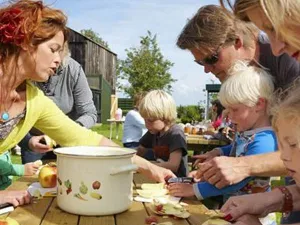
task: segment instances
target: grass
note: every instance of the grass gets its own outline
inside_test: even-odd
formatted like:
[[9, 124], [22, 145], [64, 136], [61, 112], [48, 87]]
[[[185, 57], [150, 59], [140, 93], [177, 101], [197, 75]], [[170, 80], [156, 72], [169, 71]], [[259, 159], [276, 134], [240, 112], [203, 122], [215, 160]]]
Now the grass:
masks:
[[[97, 132], [97, 133], [101, 134], [106, 137], [109, 138], [110, 132], [110, 125], [108, 124], [98, 124], [91, 128], [92, 130]], [[122, 146], [123, 128], [120, 124], [119, 131], [119, 137], [118, 139], [114, 138], [116, 137], [116, 129], [114, 124], [113, 124], [112, 141], [113, 141], [121, 146]]]

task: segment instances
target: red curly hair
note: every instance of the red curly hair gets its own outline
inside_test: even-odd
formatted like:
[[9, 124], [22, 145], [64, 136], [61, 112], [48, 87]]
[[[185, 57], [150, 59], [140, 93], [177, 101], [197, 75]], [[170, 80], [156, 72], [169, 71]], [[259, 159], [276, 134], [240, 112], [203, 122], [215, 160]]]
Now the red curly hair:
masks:
[[10, 4], [6, 7], [0, 9], [0, 55], [2, 63], [8, 57], [19, 52], [21, 48], [30, 50], [34, 50], [40, 44], [52, 38], [60, 31], [62, 31], [64, 35], [65, 40], [67, 42], [68, 30], [66, 26], [67, 18], [61, 10], [51, 8], [47, 6], [43, 5], [42, 1], [24, 0], [17, 1], [10, 1]]
[[10, 94], [14, 87], [18, 78], [18, 60], [20, 56], [21, 50], [25, 50], [30, 55], [37, 49], [38, 45], [53, 38], [58, 32], [62, 31], [64, 35], [64, 41], [67, 42], [68, 30], [66, 26], [67, 18], [61, 10], [51, 8], [43, 4], [42, 1], [26, 0], [11, 0], [7, 6], [0, 8], [0, 111], [7, 110], [4, 104], [5, 99], [10, 96]]

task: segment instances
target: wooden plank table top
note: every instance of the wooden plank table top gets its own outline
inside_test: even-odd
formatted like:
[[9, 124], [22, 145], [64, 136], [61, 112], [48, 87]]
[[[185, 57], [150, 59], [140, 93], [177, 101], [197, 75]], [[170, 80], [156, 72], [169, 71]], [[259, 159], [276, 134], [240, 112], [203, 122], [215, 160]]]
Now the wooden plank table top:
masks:
[[190, 135], [190, 134], [186, 136], [187, 143], [190, 144], [208, 145], [216, 145], [220, 146], [228, 144], [227, 143], [223, 141], [215, 139], [205, 139], [203, 135]]
[[[18, 221], [20, 225], [54, 225], [58, 224], [65, 225], [141, 225], [145, 224], [145, 218], [153, 214], [149, 209], [149, 204], [133, 201], [132, 205], [129, 210], [122, 213], [108, 216], [81, 216], [68, 213], [63, 211], [57, 206], [56, 197], [46, 197], [28, 205], [18, 207], [12, 212], [8, 216]], [[159, 222], [163, 222], [169, 221], [173, 223], [173, 225], [199, 225], [208, 219], [203, 213], [208, 210], [201, 202], [193, 199], [183, 199], [183, 202], [188, 203], [188, 209], [191, 215], [188, 219], [175, 219], [171, 217], [165, 218], [158, 216]], [[29, 178], [23, 177], [13, 183], [8, 189], [11, 190], [26, 190], [31, 183], [38, 180], [35, 178]], [[139, 188], [142, 183], [150, 183], [151, 181], [140, 174], [134, 174], [134, 193], [136, 188]]]

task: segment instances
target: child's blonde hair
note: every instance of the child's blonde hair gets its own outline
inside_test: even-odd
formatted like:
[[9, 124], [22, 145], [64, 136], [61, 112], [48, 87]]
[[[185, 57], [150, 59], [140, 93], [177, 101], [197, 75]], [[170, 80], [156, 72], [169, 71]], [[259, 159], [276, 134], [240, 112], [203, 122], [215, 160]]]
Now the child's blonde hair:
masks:
[[176, 105], [174, 100], [169, 94], [164, 91], [160, 90], [153, 90], [146, 94], [146, 95], [142, 100], [140, 103], [139, 107], [139, 111], [141, 115], [143, 118], [158, 119], [164, 121], [168, 124], [174, 124], [177, 117]]
[[276, 95], [274, 95], [274, 96], [271, 103], [271, 108], [270, 113], [272, 117], [272, 126], [277, 133], [278, 129], [277, 122], [279, 117], [283, 117], [283, 118], [291, 121], [291, 122], [295, 121], [295, 123], [299, 123], [300, 115], [300, 79], [298, 79], [300, 78], [296, 79], [291, 87], [283, 91], [278, 91]]
[[249, 63], [244, 61], [237, 61], [231, 68], [228, 72], [230, 76], [228, 78], [222, 85], [219, 94], [219, 99], [222, 105], [226, 108], [231, 105], [239, 104], [243, 104], [247, 106], [252, 107], [256, 104], [259, 98], [263, 98], [269, 101], [274, 91], [274, 85], [272, 77], [268, 72], [261, 68], [254, 66], [249, 65]]

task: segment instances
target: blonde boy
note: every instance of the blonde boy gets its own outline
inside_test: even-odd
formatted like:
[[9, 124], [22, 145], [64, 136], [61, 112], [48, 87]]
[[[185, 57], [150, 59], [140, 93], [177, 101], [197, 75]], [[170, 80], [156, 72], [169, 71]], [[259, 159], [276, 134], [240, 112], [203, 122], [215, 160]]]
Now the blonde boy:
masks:
[[[236, 126], [238, 133], [233, 144], [219, 148], [216, 148], [202, 156], [202, 160], [209, 160], [215, 157], [221, 156], [238, 157], [274, 152], [278, 149], [276, 137], [271, 125], [270, 119], [267, 110], [269, 101], [272, 96], [274, 89], [273, 81], [271, 75], [261, 68], [250, 66], [245, 62], [238, 61], [231, 69], [229, 78], [222, 84], [219, 94], [220, 103], [228, 110], [228, 115], [231, 120]], [[197, 199], [202, 199], [223, 194], [224, 200], [233, 195], [242, 195], [251, 193], [264, 192], [270, 190], [270, 182], [268, 178], [249, 177], [238, 183], [219, 189], [207, 182], [199, 182], [193, 185], [185, 184], [170, 184], [169, 189], [170, 193], [175, 196], [179, 196], [183, 197], [196, 195]], [[273, 224], [274, 220], [274, 215], [269, 215], [271, 216], [264, 219], [263, 224]], [[213, 176], [211, 179], [218, 181], [219, 177]]]
[[176, 105], [172, 97], [167, 93], [161, 90], [152, 90], [144, 97], [139, 106], [139, 111], [141, 115], [145, 120], [146, 127], [148, 131], [139, 141], [140, 144], [137, 151], [137, 154], [149, 160], [155, 160], [157, 165], [171, 170], [178, 176], [187, 176], [187, 147], [184, 133], [180, 126], [174, 123], [177, 116]]

